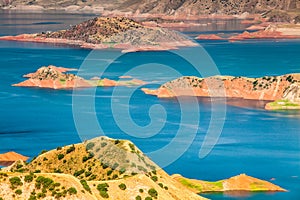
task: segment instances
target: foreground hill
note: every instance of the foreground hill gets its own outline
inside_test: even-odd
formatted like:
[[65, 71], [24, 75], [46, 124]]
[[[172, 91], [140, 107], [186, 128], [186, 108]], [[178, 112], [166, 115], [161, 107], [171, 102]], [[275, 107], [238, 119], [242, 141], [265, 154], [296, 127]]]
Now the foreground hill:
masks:
[[249, 177], [246, 179], [238, 179], [238, 181], [224, 180], [223, 186], [218, 188], [210, 186], [220, 186], [219, 182], [205, 182], [206, 190], [199, 190], [199, 182], [196, 180], [187, 179], [179, 175], [171, 177], [154, 163], [146, 156], [132, 143], [126, 140], [116, 140], [105, 137], [100, 137], [81, 143], [62, 147], [49, 151], [44, 151], [29, 163], [18, 161], [6, 168], [1, 170], [0, 175], [0, 198], [5, 199], [18, 199], [22, 200], [27, 199], [31, 200], [38, 199], [84, 199], [88, 200], [93, 199], [118, 199], [123, 200], [134, 199], [139, 200], [144, 199], [149, 200], [153, 199], [170, 200], [176, 200], [180, 199], [189, 200], [197, 200], [206, 199], [196, 194], [208, 191], [224, 191], [225, 183], [228, 190], [235, 190], [258, 191], [253, 187], [253, 179], [259, 187], [260, 191], [285, 191], [285, 190], [270, 183]]
[[63, 30], [54, 32], [46, 32], [35, 34], [25, 34], [17, 36], [12, 36], [0, 37], [0, 40], [8, 40], [28, 42], [38, 42], [45, 43], [62, 44], [75, 46], [79, 46], [83, 48], [99, 49], [112, 48], [122, 49], [126, 51], [136, 51], [159, 50], [175, 49], [181, 46], [194, 46], [198, 45], [177, 32], [157, 27], [147, 27], [133, 20], [123, 17], [96, 17], [96, 18], [86, 21], [74, 26], [67, 30]]
[[[192, 76], [182, 77], [164, 84], [156, 90], [152, 90], [144, 88], [142, 90], [147, 94], [154, 95], [160, 98], [170, 98], [178, 96], [191, 96], [214, 97], [222, 97], [237, 98], [272, 101], [285, 100], [280, 102], [277, 107], [273, 109], [299, 109], [300, 103], [300, 74], [286, 74], [288, 75], [276, 76], [267, 76], [259, 78], [236, 77], [228, 76], [217, 76], [205, 78], [191, 77]], [[268, 104], [267, 109], [272, 109], [272, 105]]]

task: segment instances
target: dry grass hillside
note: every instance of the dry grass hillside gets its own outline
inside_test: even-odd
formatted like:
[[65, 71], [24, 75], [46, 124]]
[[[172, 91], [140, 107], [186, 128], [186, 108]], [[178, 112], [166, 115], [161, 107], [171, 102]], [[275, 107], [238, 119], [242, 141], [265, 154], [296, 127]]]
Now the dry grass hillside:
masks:
[[126, 140], [115, 140], [105, 137], [100, 137], [78, 144], [71, 145], [64, 147], [59, 147], [51, 151], [43, 152], [29, 163], [18, 161], [11, 166], [1, 171], [0, 178], [0, 199], [26, 199], [30, 200], [39, 199], [123, 199], [130, 199], [134, 200], [145, 199], [149, 200], [154, 199], [185, 199], [189, 200], [205, 199], [191, 191], [160, 169], [132, 143]]

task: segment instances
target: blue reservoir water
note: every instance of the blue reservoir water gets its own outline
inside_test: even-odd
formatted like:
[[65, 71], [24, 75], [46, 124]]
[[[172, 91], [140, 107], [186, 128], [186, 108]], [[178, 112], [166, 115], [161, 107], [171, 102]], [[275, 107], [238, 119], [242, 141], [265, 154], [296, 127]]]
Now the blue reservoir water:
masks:
[[[199, 75], [185, 60], [171, 52], [145, 52], [122, 54], [115, 50], [93, 51], [68, 47], [29, 43], [0, 41], [0, 152], [14, 151], [32, 157], [44, 149], [51, 149], [101, 135], [99, 129], [90, 118], [95, 116], [103, 131], [108, 137], [130, 139], [170, 174], [179, 173], [190, 178], [209, 180], [219, 180], [243, 173], [267, 180], [276, 179], [271, 181], [289, 190], [285, 193], [215, 194], [203, 195], [212, 199], [300, 199], [300, 115], [299, 111], [279, 112], [270, 112], [263, 109], [264, 102], [233, 99], [228, 101], [225, 111], [221, 100], [211, 100], [207, 98], [200, 98], [196, 101], [199, 112], [195, 109], [195, 99], [177, 99], [165, 100], [145, 95], [139, 88], [129, 87], [86, 89], [74, 92], [70, 90], [59, 90], [11, 87], [12, 84], [25, 80], [22, 75], [32, 72], [44, 65], [54, 65], [79, 69], [80, 75], [89, 78], [101, 71], [107, 64], [108, 68], [102, 76], [115, 79], [127, 73], [150, 84], [145, 87], [156, 87], [160, 84], [179, 76], [163, 69], [164, 65], [184, 75]], [[300, 41], [258, 41], [229, 43], [224, 41], [216, 42], [203, 41], [199, 42], [211, 57], [222, 75], [247, 76], [253, 77], [291, 73], [300, 73]], [[91, 17], [84, 15], [61, 15], [57, 18], [52, 14], [40, 14], [39, 18], [26, 14], [20, 22], [20, 15], [0, 13], [0, 35], [45, 31], [45, 27], [52, 30], [68, 27], [71, 22], [76, 23]], [[207, 131], [215, 127], [209, 127], [213, 119], [216, 124], [224, 122], [221, 135], [212, 151], [204, 159], [198, 156]], [[155, 154], [176, 141], [176, 147], [159, 156]], [[200, 114], [198, 122], [193, 119], [196, 111]], [[132, 124], [131, 119], [139, 128], [129, 130]], [[219, 118], [213, 115], [223, 112], [227, 115]], [[169, 165], [164, 165], [169, 158], [175, 158]], [[182, 122], [182, 112], [189, 114]], [[79, 98], [79, 102], [74, 103], [74, 96]], [[163, 123], [162, 127], [150, 126]], [[180, 127], [184, 134], [177, 134]], [[125, 113], [130, 110], [129, 119]], [[155, 110], [163, 107], [165, 111]], [[76, 113], [83, 117], [78, 119]], [[138, 66], [144, 66], [140, 71]], [[151, 133], [152, 129], [158, 132]], [[91, 109], [93, 102], [95, 107]]]

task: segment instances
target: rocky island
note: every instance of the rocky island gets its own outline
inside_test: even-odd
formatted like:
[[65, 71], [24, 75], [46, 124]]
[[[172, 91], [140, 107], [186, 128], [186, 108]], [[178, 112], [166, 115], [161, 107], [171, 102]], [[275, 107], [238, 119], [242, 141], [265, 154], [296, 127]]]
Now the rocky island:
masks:
[[8, 36], [0, 37], [0, 40], [6, 40], [28, 42], [50, 43], [55, 44], [61, 44], [75, 46], [92, 49], [101, 49], [112, 48], [121, 49], [125, 52], [140, 51], [154, 51], [174, 49], [184, 46], [196, 46], [197, 44], [177, 32], [162, 28], [145, 26], [131, 19], [123, 17], [96, 17], [96, 18], [86, 21], [74, 26], [67, 30], [63, 30], [54, 32], [46, 32], [34, 34], [25, 34], [14, 36]]
[[36, 72], [22, 76], [29, 79], [17, 84], [13, 84], [13, 86], [24, 87], [38, 87], [42, 88], [61, 89], [85, 88], [90, 87], [105, 87], [122, 86], [143, 85], [146, 83], [140, 80], [129, 77], [130, 80], [122, 80], [118, 81], [112, 80], [105, 78], [102, 79], [98, 77], [94, 77], [89, 80], [87, 80], [74, 74], [66, 73], [66, 72], [75, 70], [51, 65], [49, 66], [44, 66], [38, 69]]
[[187, 179], [179, 175], [169, 176], [165, 171], [161, 169], [130, 141], [126, 140], [117, 140], [106, 137], [98, 137], [84, 142], [63, 147], [58, 147], [53, 150], [41, 152], [39, 156], [33, 159], [28, 163], [21, 161], [17, 161], [10, 166], [1, 170], [0, 175], [0, 198], [5, 199], [43, 199], [47, 198], [66, 199], [140, 199], [166, 199], [170, 200], [175, 199], [197, 200], [206, 199], [198, 195], [204, 192], [221, 192], [226, 190], [263, 191], [284, 192], [285, 190], [271, 183], [243, 175], [225, 180], [214, 182], [210, 182]]
[[[300, 74], [286, 74], [288, 75], [276, 76], [266, 76], [259, 78], [236, 77], [228, 76], [216, 76], [204, 78], [195, 77], [191, 76], [183, 77], [177, 79], [166, 83], [157, 89], [153, 90], [145, 88], [141, 89], [147, 94], [154, 95], [160, 98], [171, 98], [179, 96], [188, 96], [211, 97], [220, 97], [250, 99], [255, 100], [276, 101], [273, 103], [267, 104], [265, 108], [268, 109], [298, 109], [300, 104]], [[283, 100], [284, 103], [279, 103], [278, 100]]]
[[8, 153], [0, 154], [0, 166], [8, 166], [14, 163], [14, 162], [19, 160], [26, 161], [30, 158], [25, 156], [24, 156], [15, 152], [6, 152]]

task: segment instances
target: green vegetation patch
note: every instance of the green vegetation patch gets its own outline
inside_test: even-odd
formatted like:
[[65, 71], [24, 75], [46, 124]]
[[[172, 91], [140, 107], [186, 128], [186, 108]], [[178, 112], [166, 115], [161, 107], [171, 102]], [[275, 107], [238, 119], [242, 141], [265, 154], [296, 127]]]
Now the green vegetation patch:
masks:
[[273, 109], [275, 110], [279, 110], [294, 109], [300, 109], [300, 104], [295, 103], [291, 102], [288, 100], [277, 100], [277, 101], [269, 103], [268, 105]]

